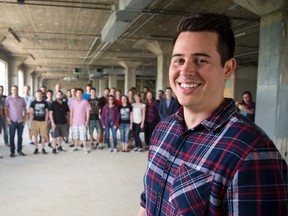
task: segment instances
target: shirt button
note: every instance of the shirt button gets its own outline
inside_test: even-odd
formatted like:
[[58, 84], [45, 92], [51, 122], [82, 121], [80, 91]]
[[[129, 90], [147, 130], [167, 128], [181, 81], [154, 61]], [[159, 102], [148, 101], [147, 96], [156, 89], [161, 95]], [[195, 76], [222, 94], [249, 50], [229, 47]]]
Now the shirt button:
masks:
[[167, 168], [170, 168], [171, 164], [172, 163], [167, 162], [166, 165]]
[[156, 194], [159, 196], [163, 195], [162, 194], [160, 191]]

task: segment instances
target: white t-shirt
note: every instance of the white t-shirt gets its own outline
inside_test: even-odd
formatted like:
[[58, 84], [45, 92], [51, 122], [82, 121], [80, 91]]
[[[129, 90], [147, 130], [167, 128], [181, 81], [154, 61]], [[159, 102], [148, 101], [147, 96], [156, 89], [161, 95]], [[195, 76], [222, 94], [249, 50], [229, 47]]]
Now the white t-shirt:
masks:
[[137, 105], [139, 104], [133, 103], [132, 106], [133, 119], [133, 123], [140, 124], [142, 121], [142, 117], [143, 119], [142, 112], [144, 111], [142, 111], [146, 106], [146, 104], [140, 103], [142, 104]]

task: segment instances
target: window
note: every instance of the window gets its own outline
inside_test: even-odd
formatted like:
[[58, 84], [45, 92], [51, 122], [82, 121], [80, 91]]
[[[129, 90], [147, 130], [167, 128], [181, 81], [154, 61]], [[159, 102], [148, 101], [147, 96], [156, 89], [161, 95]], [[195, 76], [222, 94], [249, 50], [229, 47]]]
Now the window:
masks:
[[0, 82], [0, 86], [1, 84], [4, 88], [4, 92], [3, 93], [4, 95], [8, 95], [9, 91], [7, 88], [8, 84], [6, 83], [8, 83], [8, 79], [7, 64], [6, 62], [0, 59], [0, 78], [1, 76]]

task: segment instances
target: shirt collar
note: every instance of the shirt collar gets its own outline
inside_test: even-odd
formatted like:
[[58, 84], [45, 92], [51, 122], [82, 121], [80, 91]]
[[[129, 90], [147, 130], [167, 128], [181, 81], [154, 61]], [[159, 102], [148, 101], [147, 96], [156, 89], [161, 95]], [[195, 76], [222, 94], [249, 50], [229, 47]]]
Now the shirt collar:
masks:
[[[199, 125], [195, 127], [195, 129], [201, 125], [210, 131], [211, 130], [216, 130], [229, 120], [232, 115], [237, 112], [237, 111], [234, 100], [226, 97], [222, 105], [211, 115], [207, 118], [202, 121]], [[184, 117], [183, 108], [181, 105], [181, 108], [176, 112], [175, 116], [175, 120], [180, 124], [183, 126], [184, 124]]]

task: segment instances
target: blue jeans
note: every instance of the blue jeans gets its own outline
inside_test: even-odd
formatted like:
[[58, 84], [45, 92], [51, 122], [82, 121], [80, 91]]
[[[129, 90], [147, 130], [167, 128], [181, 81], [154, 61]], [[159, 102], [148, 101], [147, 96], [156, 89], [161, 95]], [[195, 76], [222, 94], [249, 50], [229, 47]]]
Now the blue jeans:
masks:
[[4, 118], [3, 116], [2, 121], [3, 135], [5, 145], [6, 144], [8, 144], [8, 126], [7, 121], [5, 116]]
[[10, 144], [10, 149], [11, 153], [15, 153], [15, 140], [14, 142], [15, 135], [16, 129], [17, 131], [17, 135], [18, 139], [17, 144], [17, 152], [21, 152], [22, 150], [22, 136], [24, 127], [23, 122], [20, 123], [14, 122], [13, 121], [11, 125], [9, 125]]
[[129, 140], [130, 124], [128, 123], [129, 124], [125, 123], [121, 123], [120, 126], [120, 133], [121, 141], [122, 143], [126, 143], [127, 144]]
[[106, 142], [109, 149], [111, 145], [110, 144], [110, 130], [111, 128], [112, 135], [114, 146], [115, 149], [117, 146], [117, 140], [116, 136], [117, 128], [113, 128], [115, 127], [110, 124], [109, 125], [105, 127], [105, 134]]
[[134, 136], [135, 144], [136, 147], [142, 148], [142, 143], [140, 138], [141, 126], [140, 128], [141, 124], [141, 123], [139, 124], [133, 123]]

